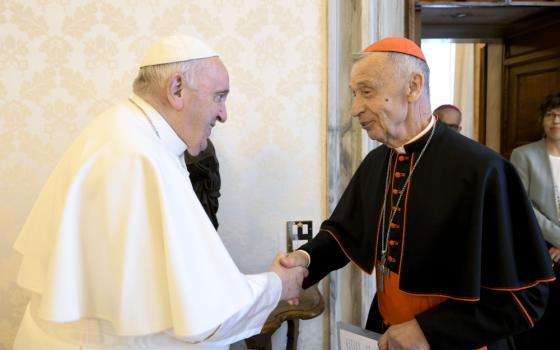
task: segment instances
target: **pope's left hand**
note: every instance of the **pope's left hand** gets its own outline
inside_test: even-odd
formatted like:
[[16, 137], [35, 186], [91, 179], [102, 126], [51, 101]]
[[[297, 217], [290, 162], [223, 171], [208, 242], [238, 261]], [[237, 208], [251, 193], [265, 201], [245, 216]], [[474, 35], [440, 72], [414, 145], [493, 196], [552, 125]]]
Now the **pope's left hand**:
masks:
[[387, 330], [380, 338], [378, 342], [378, 346], [380, 350], [429, 350], [430, 348], [426, 338], [416, 319], [391, 326]]

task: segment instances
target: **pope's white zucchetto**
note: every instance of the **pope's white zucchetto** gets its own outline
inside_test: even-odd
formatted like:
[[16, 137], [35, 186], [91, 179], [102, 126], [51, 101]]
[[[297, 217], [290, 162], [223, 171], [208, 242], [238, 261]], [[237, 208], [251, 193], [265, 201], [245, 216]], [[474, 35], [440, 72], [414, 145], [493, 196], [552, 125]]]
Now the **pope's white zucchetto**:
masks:
[[172, 35], [174, 36], [163, 37], [151, 46], [142, 60], [140, 64], [140, 68], [150, 66], [206, 58], [219, 56], [213, 49], [200, 40], [194, 37], [186, 35]]

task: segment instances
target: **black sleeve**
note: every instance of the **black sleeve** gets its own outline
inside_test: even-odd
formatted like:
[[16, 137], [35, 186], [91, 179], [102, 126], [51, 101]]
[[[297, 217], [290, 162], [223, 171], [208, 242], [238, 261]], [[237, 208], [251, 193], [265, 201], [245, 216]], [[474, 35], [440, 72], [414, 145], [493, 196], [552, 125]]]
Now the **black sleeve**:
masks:
[[425, 335], [432, 350], [443, 349], [474, 349], [494, 343], [499, 340], [522, 332], [534, 326], [535, 322], [543, 315], [548, 295], [548, 284], [542, 283], [526, 289], [515, 291], [499, 291], [487, 289], [482, 289], [479, 301], [474, 302], [462, 301], [450, 299], [431, 309], [415, 316]]
[[320, 231], [315, 238], [300, 248], [302, 250], [306, 251], [311, 256], [311, 263], [308, 268], [310, 274], [303, 282], [303, 287], [307, 288], [313, 285], [322, 279], [330, 272], [346, 265], [349, 261], [336, 241], [331, 235], [323, 231]]
[[219, 165], [214, 146], [208, 138], [208, 145], [206, 149], [201, 152], [198, 156], [191, 156], [186, 150], [184, 154], [186, 166], [188, 170], [193, 189], [196, 195], [213, 225], [217, 229], [219, 225], [217, 218], [217, 214], [219, 202], [221, 182], [219, 169]]

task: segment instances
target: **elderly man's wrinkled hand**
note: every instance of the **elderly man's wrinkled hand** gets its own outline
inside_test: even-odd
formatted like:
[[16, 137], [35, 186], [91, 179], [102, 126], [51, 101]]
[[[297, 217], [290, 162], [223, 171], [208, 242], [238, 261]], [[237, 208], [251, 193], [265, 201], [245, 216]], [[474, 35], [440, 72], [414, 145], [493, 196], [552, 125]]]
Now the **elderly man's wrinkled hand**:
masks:
[[[287, 268], [291, 268], [299, 266], [307, 268], [310, 262], [307, 254], [305, 254], [301, 251], [297, 250], [292, 253], [281, 255], [279, 260], [280, 260], [281, 265]], [[286, 300], [289, 305], [299, 305], [299, 298], [294, 298]]]
[[429, 350], [430, 347], [425, 336], [416, 319], [391, 326], [387, 330], [380, 338], [378, 344], [380, 350]]
[[288, 268], [297, 267], [295, 266], [308, 267], [309, 263], [308, 256], [300, 251], [296, 251], [289, 254], [283, 254], [283, 255], [279, 257], [280, 262], [284, 267]]
[[556, 247], [552, 246], [549, 250], [549, 252], [551, 259], [553, 261], [553, 265], [555, 262], [557, 265], [560, 261], [560, 249]]
[[287, 255], [284, 253], [278, 253], [270, 269], [271, 272], [275, 272], [280, 278], [282, 282], [282, 290], [281, 299], [286, 300], [291, 304], [297, 304], [297, 299], [301, 293], [303, 280], [308, 274], [308, 272], [306, 268], [300, 266], [296, 266], [289, 268], [284, 267], [280, 262], [281, 259]]

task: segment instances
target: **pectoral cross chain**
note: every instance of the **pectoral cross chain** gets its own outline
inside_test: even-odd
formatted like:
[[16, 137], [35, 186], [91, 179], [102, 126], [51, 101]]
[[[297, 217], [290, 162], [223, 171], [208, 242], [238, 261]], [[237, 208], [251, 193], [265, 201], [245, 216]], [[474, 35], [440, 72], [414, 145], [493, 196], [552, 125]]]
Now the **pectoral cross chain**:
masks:
[[378, 282], [379, 290], [382, 291], [384, 290], [384, 280], [385, 276], [389, 276], [389, 270], [386, 265], [386, 254], [382, 254], [382, 255], [377, 267], [378, 267], [379, 275]]

